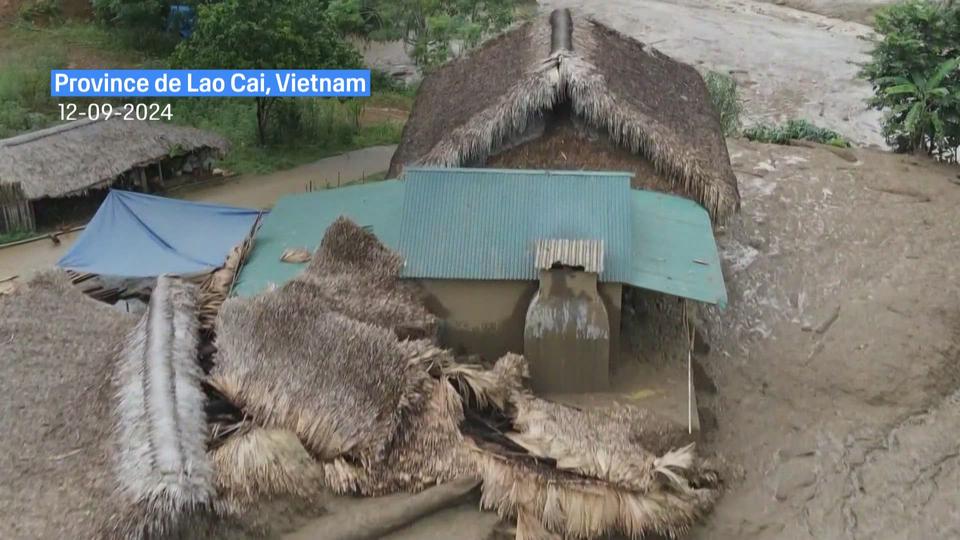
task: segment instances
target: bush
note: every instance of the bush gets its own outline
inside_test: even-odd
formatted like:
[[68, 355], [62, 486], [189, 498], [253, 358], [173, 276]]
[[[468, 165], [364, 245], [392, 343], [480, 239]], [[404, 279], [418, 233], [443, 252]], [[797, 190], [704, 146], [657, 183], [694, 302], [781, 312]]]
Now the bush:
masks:
[[729, 136], [737, 135], [741, 127], [742, 102], [739, 96], [736, 82], [731, 76], [716, 72], [710, 71], [704, 77], [714, 107], [718, 113], [724, 135]]
[[828, 129], [819, 127], [805, 120], [791, 120], [782, 125], [762, 124], [756, 125], [744, 130], [743, 134], [748, 140], [765, 143], [780, 144], [786, 145], [795, 140], [803, 140], [840, 147], [850, 147], [849, 142], [843, 136], [836, 132]]
[[891, 145], [901, 152], [923, 152], [943, 159], [957, 160], [956, 150], [960, 143], [960, 71], [958, 67], [960, 55], [960, 5], [919, 0], [911, 0], [882, 9], [876, 16], [876, 30], [879, 37], [861, 74], [873, 84], [875, 95], [868, 103], [876, 109], [886, 111], [883, 126], [883, 134]]
[[62, 21], [63, 19], [62, 5], [60, 0], [34, 0], [22, 3], [18, 15], [24, 21], [33, 24], [50, 24]]

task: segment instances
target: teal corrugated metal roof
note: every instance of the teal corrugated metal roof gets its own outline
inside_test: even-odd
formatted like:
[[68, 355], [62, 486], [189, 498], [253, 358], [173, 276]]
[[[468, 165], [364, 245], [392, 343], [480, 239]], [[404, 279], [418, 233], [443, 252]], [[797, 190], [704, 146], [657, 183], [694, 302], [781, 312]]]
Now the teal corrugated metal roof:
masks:
[[301, 271], [305, 265], [281, 262], [279, 257], [286, 248], [304, 247], [312, 251], [318, 246], [328, 226], [343, 214], [363, 226], [369, 226], [382, 242], [396, 250], [399, 243], [400, 217], [404, 188], [404, 184], [396, 179], [373, 183], [325, 190], [283, 197], [265, 217], [256, 237], [253, 250], [241, 272], [234, 289], [234, 295], [250, 296], [265, 290], [271, 283], [281, 285]]
[[605, 257], [601, 281], [625, 282], [631, 274], [630, 173], [611, 172], [547, 171], [444, 168], [408, 168], [403, 175], [406, 183], [399, 250], [407, 260], [402, 274], [407, 277], [447, 279], [522, 280], [538, 279], [534, 263], [536, 243], [539, 239], [603, 240]]
[[718, 253], [709, 216], [705, 209], [693, 201], [683, 198], [657, 192], [633, 190], [631, 198], [633, 237], [633, 256], [630, 278], [624, 282], [637, 287], [649, 289], [713, 304], [726, 305], [727, 296]]
[[243, 296], [255, 295], [272, 283], [281, 285], [303, 269], [303, 265], [280, 262], [280, 254], [288, 247], [316, 248], [329, 225], [342, 214], [371, 229], [388, 246], [400, 252], [407, 260], [403, 275], [413, 278], [502, 279], [536, 280], [534, 260], [537, 237], [604, 240], [604, 279], [724, 306], [727, 299], [720, 262], [709, 216], [701, 206], [690, 200], [657, 192], [630, 190], [628, 174], [468, 169], [446, 176], [451, 170], [409, 169], [405, 181], [387, 181], [284, 197], [265, 218], [256, 238], [254, 250], [242, 270], [233, 293]]

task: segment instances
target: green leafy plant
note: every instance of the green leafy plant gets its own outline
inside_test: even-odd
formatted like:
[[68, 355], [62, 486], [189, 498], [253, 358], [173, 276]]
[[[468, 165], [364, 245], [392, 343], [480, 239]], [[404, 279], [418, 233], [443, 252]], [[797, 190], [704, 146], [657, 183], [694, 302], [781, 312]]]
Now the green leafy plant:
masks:
[[960, 144], [960, 71], [956, 62], [960, 55], [960, 4], [919, 0], [909, 0], [880, 10], [876, 17], [876, 28], [879, 38], [875, 41], [870, 60], [863, 68], [862, 75], [872, 83], [875, 95], [869, 102], [872, 107], [886, 112], [883, 123], [883, 132], [889, 143], [901, 152], [921, 152], [947, 160], [957, 160], [956, 150]]
[[743, 134], [748, 140], [767, 143], [787, 145], [794, 141], [802, 140], [839, 147], [850, 147], [849, 141], [837, 132], [817, 126], [803, 119], [794, 119], [780, 125], [768, 124], [760, 124], [744, 129]]
[[713, 105], [719, 116], [724, 135], [729, 136], [737, 135], [741, 127], [741, 116], [743, 109], [742, 101], [739, 96], [736, 82], [731, 76], [721, 73], [710, 71], [704, 77]]
[[906, 141], [909, 148], [926, 153], [930, 153], [947, 142], [946, 114], [960, 99], [960, 88], [952, 89], [945, 84], [947, 77], [953, 74], [960, 66], [960, 57], [942, 62], [929, 77], [914, 73], [909, 79], [901, 76], [890, 78], [891, 85], [882, 90], [885, 100], [891, 107], [891, 117], [899, 123], [899, 133]]
[[[180, 43], [173, 54], [172, 63], [175, 67], [191, 68], [266, 69], [288, 69], [322, 67], [331, 69], [357, 67], [361, 65], [360, 55], [333, 27], [322, 3], [311, 0], [224, 0], [216, 3], [199, 6], [196, 27], [191, 38]], [[266, 144], [273, 111], [280, 98], [258, 97], [256, 101], [257, 134], [260, 145]]]

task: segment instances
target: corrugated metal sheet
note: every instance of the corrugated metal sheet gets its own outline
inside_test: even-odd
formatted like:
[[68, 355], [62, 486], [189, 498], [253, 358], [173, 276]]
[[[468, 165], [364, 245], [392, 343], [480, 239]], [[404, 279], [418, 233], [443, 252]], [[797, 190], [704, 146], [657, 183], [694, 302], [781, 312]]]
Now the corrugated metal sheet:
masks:
[[727, 297], [720, 261], [710, 220], [706, 210], [695, 202], [687, 199], [656, 192], [633, 190], [631, 196], [633, 236], [633, 255], [630, 276], [624, 283], [695, 300], [725, 306]]
[[610, 282], [627, 282], [631, 274], [632, 239], [629, 173], [603, 172], [412, 168], [405, 171], [406, 192], [404, 197], [400, 250], [406, 258], [403, 276], [442, 279], [526, 280], [538, 278], [534, 263], [537, 240], [553, 238], [603, 241], [607, 258], [599, 280]]
[[325, 190], [283, 197], [265, 217], [255, 239], [253, 250], [242, 270], [234, 289], [234, 295], [250, 296], [265, 290], [270, 284], [281, 285], [303, 270], [305, 265], [280, 262], [281, 255], [286, 248], [304, 247], [312, 251], [318, 246], [330, 224], [343, 214], [362, 226], [369, 227], [386, 246], [397, 249], [399, 243], [400, 215], [404, 192], [404, 184], [396, 179], [368, 184]]
[[604, 248], [603, 241], [589, 240], [547, 239], [537, 241], [535, 268], [539, 270], [551, 269], [556, 264], [571, 267], [582, 267], [584, 271], [599, 274], [603, 272]]
[[[304, 265], [279, 262], [284, 248], [317, 246], [330, 223], [343, 214], [370, 228], [388, 246], [399, 251], [407, 260], [403, 276], [417, 278], [536, 280], [537, 241], [562, 239], [602, 242], [602, 258], [566, 253], [560, 258], [601, 262], [600, 280], [616, 282], [724, 306], [727, 297], [718, 253], [707, 211], [691, 200], [660, 193], [629, 189], [628, 174], [526, 171], [501, 171], [477, 169], [413, 170], [408, 170], [406, 182], [388, 181], [284, 197], [265, 218], [256, 238], [254, 250], [240, 274], [234, 293], [245, 297], [263, 291], [270, 283], [281, 285], [301, 271]], [[557, 257], [544, 254], [543, 261]]]

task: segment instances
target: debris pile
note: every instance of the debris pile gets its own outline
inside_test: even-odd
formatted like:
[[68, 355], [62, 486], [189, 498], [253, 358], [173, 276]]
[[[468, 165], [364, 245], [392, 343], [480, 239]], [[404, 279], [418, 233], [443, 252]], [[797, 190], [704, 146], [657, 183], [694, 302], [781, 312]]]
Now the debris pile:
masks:
[[[290, 501], [319, 512], [323, 493], [374, 495], [415, 492], [460, 479], [482, 480], [482, 506], [515, 523], [517, 538], [591, 538], [617, 532], [637, 538], [651, 531], [677, 537], [710, 508], [720, 491], [719, 479], [708, 463], [696, 456], [684, 430], [638, 409], [582, 410], [541, 400], [525, 387], [528, 368], [523, 356], [508, 354], [491, 366], [462, 362], [436, 344], [438, 320], [427, 311], [416, 286], [399, 278], [403, 261], [360, 226], [342, 218], [331, 226], [302, 274], [281, 287], [252, 298], [229, 298], [220, 308], [214, 326], [209, 323], [229, 279], [213, 277], [202, 288], [171, 277], [159, 277], [148, 308], [139, 321], [84, 296], [63, 275], [45, 276], [0, 301], [0, 336], [5, 360], [50, 364], [68, 356], [90, 373], [44, 392], [60, 392], [83, 418], [76, 459], [91, 466], [82, 478], [61, 470], [83, 493], [55, 501], [64, 517], [84, 510], [91, 495], [104, 507], [75, 531], [79, 536], [132, 539], [173, 538], [205, 531], [211, 536], [257, 532], [241, 523], [272, 501]], [[14, 407], [59, 409], [61, 401], [36, 402], [21, 392]], [[73, 446], [74, 429], [50, 435], [59, 445], [45, 451]], [[50, 537], [67, 530], [68, 516], [54, 528], [38, 525], [38, 536]], [[59, 307], [49, 313], [58, 320], [38, 321], [33, 304]], [[210, 361], [203, 342], [214, 330], [217, 350]], [[243, 256], [240, 248], [224, 273], [232, 275]], [[50, 504], [24, 495], [42, 509]], [[14, 472], [3, 464], [4, 481]], [[50, 481], [40, 488], [56, 491]]]

